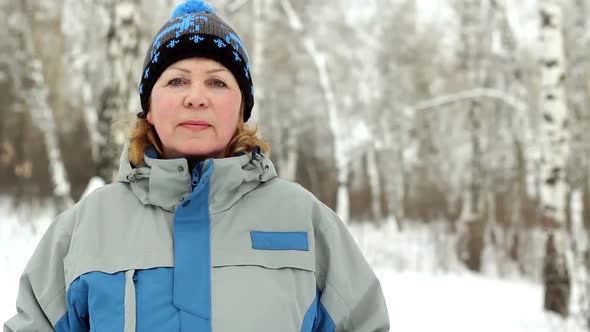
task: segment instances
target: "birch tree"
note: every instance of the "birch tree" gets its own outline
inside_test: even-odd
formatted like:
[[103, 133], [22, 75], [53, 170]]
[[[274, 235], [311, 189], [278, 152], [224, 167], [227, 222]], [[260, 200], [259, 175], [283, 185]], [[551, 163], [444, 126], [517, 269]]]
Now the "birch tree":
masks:
[[526, 188], [526, 160], [523, 152], [524, 144], [529, 144], [528, 139], [531, 134], [530, 124], [527, 120], [530, 112], [525, 103], [528, 98], [528, 92], [523, 82], [525, 71], [521, 66], [522, 62], [519, 57], [518, 42], [508, 20], [509, 13], [506, 0], [492, 0], [490, 4], [492, 13], [492, 45], [491, 50], [492, 66], [498, 70], [493, 73], [496, 87], [507, 94], [511, 94], [523, 106], [515, 108], [508, 104], [496, 102], [497, 126], [494, 130], [499, 134], [490, 147], [493, 152], [493, 159], [484, 162], [492, 165], [496, 169], [505, 169], [503, 178], [492, 179], [492, 183], [504, 183], [504, 190], [500, 192], [498, 187], [492, 189], [492, 198], [488, 208], [493, 211], [499, 207], [506, 211], [504, 215], [489, 218], [490, 225], [487, 230], [488, 245], [492, 246], [496, 252], [497, 257], [496, 262], [498, 275], [503, 275], [514, 272], [514, 266], [519, 258], [519, 253], [516, 249], [519, 241], [517, 230], [522, 227], [523, 219], [527, 217], [523, 212], [528, 200]]
[[[253, 73], [255, 81], [256, 79], [264, 77], [265, 63], [265, 54], [267, 34], [268, 34], [267, 30], [268, 14], [270, 6], [270, 2], [267, 0], [254, 0], [252, 4], [254, 17], [253, 24], [254, 38], [252, 57], [251, 61], [255, 70]], [[259, 105], [265, 97], [266, 92], [265, 89], [264, 84], [259, 84], [255, 94], [255, 105]], [[253, 112], [250, 120], [249, 121], [253, 123], [257, 123], [260, 116], [259, 112]]]
[[315, 41], [310, 35], [304, 41], [305, 48], [312, 58], [317, 69], [321, 86], [324, 94], [328, 116], [328, 126], [334, 138], [334, 157], [338, 182], [337, 189], [337, 195], [336, 212], [344, 222], [349, 221], [349, 197], [348, 186], [349, 166], [344, 148], [342, 144], [344, 133], [337, 107], [331, 79], [327, 67], [325, 54], [317, 48]]
[[542, 118], [541, 126], [542, 152], [541, 163], [542, 175], [541, 199], [543, 218], [543, 223], [547, 236], [543, 273], [545, 286], [544, 303], [545, 309], [565, 316], [569, 315], [570, 278], [566, 260], [566, 195], [568, 191], [568, 185], [566, 179], [566, 166], [569, 151], [568, 112], [564, 83], [566, 78], [565, 69], [566, 68], [562, 30], [562, 13], [561, 2], [557, 0], [541, 0], [540, 5], [541, 31], [541, 43], [542, 47], [541, 60], [543, 98], [541, 114]]
[[[476, 271], [481, 269], [481, 254], [483, 247], [484, 220], [483, 215], [483, 190], [485, 175], [481, 164], [483, 156], [481, 136], [483, 113], [484, 109], [480, 100], [471, 100], [468, 105], [467, 124], [469, 128], [470, 146], [470, 160], [468, 184], [463, 202], [462, 214], [459, 220], [459, 231], [462, 239], [459, 254], [469, 268]], [[463, 62], [463, 67], [466, 77], [466, 83], [472, 86], [483, 86], [488, 79], [488, 74], [484, 56], [487, 52], [489, 40], [484, 27], [487, 21], [485, 16], [487, 1], [468, 0], [460, 2], [462, 6], [460, 12], [462, 47], [459, 57]]]
[[[373, 82], [367, 82], [366, 77], [376, 79], [375, 66], [376, 61], [375, 46], [380, 44], [372, 35], [374, 18], [377, 12], [375, 1], [368, 1], [361, 3], [354, 1], [332, 1], [310, 6], [307, 14], [313, 35], [308, 32], [304, 39], [304, 45], [317, 70], [317, 75], [324, 101], [326, 125], [330, 130], [333, 142], [333, 161], [337, 180], [336, 201], [336, 211], [346, 221], [351, 220], [351, 191], [354, 189], [350, 182], [354, 173], [365, 179], [363, 189], [357, 185], [355, 190], [370, 190], [366, 183], [366, 164], [354, 162], [363, 159], [373, 143], [372, 134], [367, 127], [369, 111], [375, 97]], [[357, 197], [356, 202], [362, 209], [370, 209], [369, 197]], [[364, 204], [358, 204], [362, 200]]]
[[590, 63], [587, 54], [590, 49], [590, 35], [588, 29], [587, 17], [590, 13], [590, 2], [582, 0], [573, 0], [566, 3], [563, 9], [563, 17], [569, 17], [563, 24], [564, 48], [568, 50], [566, 70], [565, 90], [567, 91], [567, 103], [570, 122], [570, 154], [568, 160], [567, 176], [571, 194], [568, 196], [569, 216], [567, 224], [570, 235], [569, 246], [573, 254], [573, 260], [567, 260], [571, 286], [570, 315], [586, 326], [590, 326], [589, 314], [590, 310], [590, 234], [589, 199], [590, 160], [588, 156], [590, 149], [589, 141], [590, 111], [590, 92], [588, 88], [590, 80]]
[[[302, 44], [308, 56], [312, 59], [324, 98], [324, 107], [326, 111], [328, 120], [328, 127], [333, 137], [333, 156], [335, 164], [338, 182], [337, 189], [336, 212], [344, 222], [349, 221], [349, 197], [348, 186], [349, 166], [346, 159], [346, 152], [342, 146], [343, 136], [343, 124], [340, 123], [340, 117], [333, 85], [333, 81], [328, 69], [326, 61], [326, 52], [319, 49], [315, 36], [306, 31], [302, 38]], [[303, 22], [293, 7], [289, 0], [283, 0], [282, 4], [290, 25], [293, 30], [303, 32]]]
[[124, 142], [124, 133], [114, 132], [112, 126], [114, 122], [120, 120], [122, 115], [139, 111], [139, 101], [137, 91], [137, 83], [139, 79], [136, 74], [143, 58], [139, 46], [141, 38], [140, 1], [136, 0], [108, 1], [103, 3], [108, 9], [111, 20], [107, 37], [107, 60], [110, 76], [110, 82], [102, 96], [102, 100], [98, 115], [98, 123], [100, 135], [98, 154], [100, 158], [97, 167], [97, 174], [107, 182], [112, 181], [115, 177], [121, 148]]
[[[263, 111], [270, 127], [273, 143], [280, 148], [274, 150], [281, 177], [291, 180], [296, 180], [300, 154], [299, 138], [303, 131], [301, 121], [306, 110], [306, 99], [297, 97], [305, 95], [306, 86], [301, 79], [305, 74], [306, 70], [297, 70], [297, 66], [301, 63], [302, 46], [299, 40], [303, 25], [296, 10], [291, 2], [287, 0], [280, 0], [274, 7], [266, 8], [269, 20], [274, 32], [281, 32], [280, 35], [269, 34], [266, 42], [261, 43], [267, 46], [268, 60], [263, 66], [269, 68], [261, 68], [263, 80], [259, 83], [264, 89], [263, 93], [268, 92], [268, 97], [263, 102]], [[284, 63], [284, 68], [292, 71], [287, 75], [268, 70], [280, 63]], [[285, 39], [296, 41], [285, 46]], [[297, 105], [293, 104], [294, 99], [298, 101]], [[286, 64], [285, 59], [290, 59]], [[274, 15], [270, 15], [271, 9]]]
[[67, 91], [79, 91], [69, 96], [68, 101], [73, 110], [81, 112], [87, 129], [92, 161], [95, 165], [100, 162], [99, 147], [105, 144], [106, 137], [102, 136], [99, 130], [98, 107], [98, 99], [104, 87], [104, 81], [112, 77], [105, 78], [105, 69], [108, 65], [105, 60], [106, 54], [105, 50], [107, 33], [109, 23], [108, 10], [102, 1], [78, 0], [65, 0], [62, 15], [62, 32], [69, 47], [63, 51], [66, 64], [63, 75], [68, 77], [63, 88]]
[[70, 190], [70, 186], [60, 150], [57, 130], [54, 115], [49, 103], [49, 90], [45, 80], [43, 69], [43, 64], [37, 55], [37, 49], [35, 44], [30, 21], [26, 14], [26, 2], [20, 2], [20, 7], [13, 18], [14, 22], [14, 32], [20, 41], [21, 59], [20, 65], [24, 70], [24, 80], [20, 83], [18, 75], [13, 75], [16, 79], [15, 83], [19, 98], [23, 100], [29, 111], [33, 122], [42, 133], [49, 163], [49, 170], [53, 187], [53, 194], [56, 199], [58, 209], [62, 210], [73, 204]]
[[[377, 109], [380, 105], [381, 99], [384, 93], [383, 88], [389, 84], [382, 81], [383, 74], [379, 65], [380, 57], [380, 50], [383, 46], [381, 38], [382, 34], [383, 16], [377, 14], [379, 10], [377, 0], [366, 1], [359, 6], [359, 2], [355, 0], [348, 0], [343, 3], [348, 10], [343, 11], [346, 34], [350, 37], [344, 47], [334, 47], [340, 57], [353, 64], [348, 71], [340, 70], [336, 78], [339, 82], [348, 77], [349, 82], [339, 94], [343, 95], [345, 99], [345, 105], [349, 105], [351, 117], [347, 116], [350, 132], [347, 136], [350, 141], [348, 149], [358, 153], [348, 153], [351, 164], [355, 159], [363, 162], [357, 162], [358, 168], [351, 171], [362, 181], [358, 187], [351, 195], [351, 216], [358, 218], [369, 219], [378, 223], [383, 221], [384, 204], [382, 168], [378, 156], [382, 154], [384, 147], [383, 136], [378, 133], [379, 126], [383, 119], [375, 116], [382, 111]], [[352, 208], [355, 201], [358, 208]]]
[[410, 132], [412, 132], [414, 112], [412, 108], [404, 106], [415, 102], [417, 97], [414, 88], [417, 81], [412, 75], [412, 66], [421, 66], [423, 62], [416, 58], [412, 59], [411, 53], [418, 56], [426, 53], [425, 49], [418, 50], [419, 38], [412, 38], [417, 35], [414, 1], [407, 1], [397, 4], [387, 1], [379, 1], [378, 5], [380, 18], [375, 39], [378, 46], [375, 50], [377, 58], [377, 67], [379, 74], [376, 80], [379, 86], [377, 100], [369, 115], [372, 119], [370, 127], [375, 134], [375, 139], [379, 149], [379, 154], [385, 156], [380, 161], [382, 174], [388, 174], [383, 178], [388, 214], [396, 219], [399, 228], [408, 215], [405, 204], [408, 200], [410, 181], [409, 172], [413, 165], [407, 156], [413, 156], [414, 145], [410, 140]]

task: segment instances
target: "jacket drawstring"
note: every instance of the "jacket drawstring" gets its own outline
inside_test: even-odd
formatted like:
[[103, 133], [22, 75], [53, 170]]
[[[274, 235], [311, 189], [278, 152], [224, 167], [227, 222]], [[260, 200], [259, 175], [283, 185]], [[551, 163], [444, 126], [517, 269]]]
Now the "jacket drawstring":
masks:
[[125, 272], [125, 289], [124, 312], [124, 332], [136, 332], [136, 299], [135, 282], [136, 278], [135, 274], [135, 270], [129, 270]]

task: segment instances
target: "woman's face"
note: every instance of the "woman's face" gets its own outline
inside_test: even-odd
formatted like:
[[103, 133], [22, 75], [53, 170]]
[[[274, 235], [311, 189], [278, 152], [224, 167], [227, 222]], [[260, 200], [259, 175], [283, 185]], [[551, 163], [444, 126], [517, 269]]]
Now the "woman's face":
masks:
[[177, 158], [181, 157], [202, 159], [209, 158], [221, 158], [238, 125], [242, 96], [237, 82], [232, 73], [225, 67], [216, 61], [204, 58], [189, 58], [174, 63], [165, 70], [156, 82], [151, 93], [150, 109], [147, 115], [147, 121], [154, 126], [163, 146], [164, 158]]

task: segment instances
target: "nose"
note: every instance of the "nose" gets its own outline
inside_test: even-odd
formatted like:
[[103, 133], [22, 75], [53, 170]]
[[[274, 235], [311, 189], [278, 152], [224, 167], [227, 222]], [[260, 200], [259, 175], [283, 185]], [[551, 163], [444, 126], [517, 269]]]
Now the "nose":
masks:
[[208, 107], [209, 103], [209, 99], [204, 88], [199, 86], [191, 86], [191, 88], [186, 96], [184, 100], [184, 106], [188, 108], [204, 108]]

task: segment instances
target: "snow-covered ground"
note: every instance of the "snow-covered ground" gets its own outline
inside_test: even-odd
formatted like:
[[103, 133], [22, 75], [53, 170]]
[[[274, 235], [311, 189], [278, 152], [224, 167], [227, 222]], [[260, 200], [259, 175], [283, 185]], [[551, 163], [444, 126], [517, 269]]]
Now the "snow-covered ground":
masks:
[[[48, 207], [43, 207], [35, 210], [22, 208], [16, 211], [11, 207], [10, 202], [6, 199], [0, 196], [0, 325], [16, 312], [15, 303], [18, 287], [19, 278], [28, 260], [51, 221], [54, 210]], [[33, 218], [35, 223], [24, 223], [21, 221]]]
[[449, 331], [456, 332], [551, 332], [582, 331], [555, 317], [545, 314], [542, 309], [542, 289], [540, 285], [521, 281], [502, 281], [471, 274], [459, 275], [444, 274], [440, 275], [421, 273], [401, 273], [388, 269], [377, 268], [376, 272], [382, 284], [389, 310], [392, 331], [417, 332]]
[[[430, 253], [418, 253], [419, 247], [409, 245], [417, 242], [416, 238], [408, 239], [403, 246], [403, 235], [397, 234], [396, 241], [383, 238], [384, 231], [370, 227], [351, 226], [351, 230], [373, 265], [382, 285], [389, 309], [392, 331], [401, 332], [446, 332], [488, 332], [588, 332], [574, 326], [572, 321], [565, 322], [558, 318], [547, 314], [542, 309], [542, 288], [540, 284], [516, 278], [512, 280], [501, 280], [461, 271], [451, 273], [438, 271], [433, 263], [419, 265], [407, 263], [414, 259], [419, 261]], [[34, 213], [30, 211], [11, 212], [6, 200], [0, 200], [0, 325], [15, 313], [15, 300], [18, 288], [18, 278], [41, 236], [51, 220], [53, 212], [49, 207]], [[37, 220], [35, 228], [17, 222], [27, 213]], [[390, 243], [393, 249], [385, 250], [371, 249], [371, 242], [374, 246], [383, 247]], [[456, 260], [450, 259], [444, 264], [452, 270]], [[446, 246], [442, 243], [439, 247], [424, 248], [424, 250], [440, 250]], [[424, 241], [433, 242], [425, 234]], [[408, 259], [399, 259], [406, 254]], [[409, 272], [398, 272], [402, 269]], [[391, 251], [404, 250], [397, 253]]]

